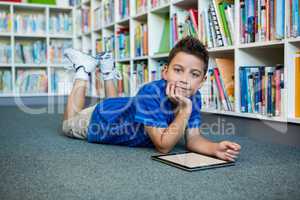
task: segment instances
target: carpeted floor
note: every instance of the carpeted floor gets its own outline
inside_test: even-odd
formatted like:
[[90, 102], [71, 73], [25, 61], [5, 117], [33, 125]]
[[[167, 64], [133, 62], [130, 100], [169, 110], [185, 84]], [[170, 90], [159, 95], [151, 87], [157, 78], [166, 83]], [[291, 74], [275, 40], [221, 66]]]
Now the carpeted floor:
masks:
[[[134, 199], [258, 199], [300, 199], [300, 149], [279, 145], [261, 143], [245, 137], [231, 136], [210, 136], [212, 140], [230, 139], [240, 143], [242, 147], [242, 151], [236, 166], [196, 172], [186, 172], [151, 160], [150, 156], [156, 153], [154, 149], [138, 148], [132, 148], [117, 146], [94, 144], [90, 144], [84, 141], [70, 139], [59, 134], [62, 114], [48, 114], [28, 115], [14, 107], [0, 107], [0, 199], [6, 200], [13, 199], [54, 199]], [[174, 151], [182, 150], [184, 148], [179, 144]]]

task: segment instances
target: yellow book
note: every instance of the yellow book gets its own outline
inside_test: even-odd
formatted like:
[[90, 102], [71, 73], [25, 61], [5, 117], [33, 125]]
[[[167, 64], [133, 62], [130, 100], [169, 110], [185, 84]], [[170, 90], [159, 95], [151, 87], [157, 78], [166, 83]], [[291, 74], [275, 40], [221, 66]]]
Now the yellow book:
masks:
[[295, 63], [295, 117], [300, 117], [300, 52], [296, 52]]

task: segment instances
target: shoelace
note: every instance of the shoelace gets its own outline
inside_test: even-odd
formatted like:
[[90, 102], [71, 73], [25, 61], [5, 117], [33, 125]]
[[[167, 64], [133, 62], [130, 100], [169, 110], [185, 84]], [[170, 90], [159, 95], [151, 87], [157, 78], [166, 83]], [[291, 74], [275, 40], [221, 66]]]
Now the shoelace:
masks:
[[110, 73], [106, 76], [111, 76], [116, 79], [121, 80], [122, 78], [121, 73], [115, 68], [110, 72], [112, 73]]

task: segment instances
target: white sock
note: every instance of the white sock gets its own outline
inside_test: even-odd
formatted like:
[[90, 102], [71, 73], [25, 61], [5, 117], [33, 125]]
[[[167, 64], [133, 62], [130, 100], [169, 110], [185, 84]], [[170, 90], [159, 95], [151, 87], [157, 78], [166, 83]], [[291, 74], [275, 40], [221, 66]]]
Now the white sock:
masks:
[[83, 68], [79, 68], [75, 75], [75, 79], [88, 80], [89, 80], [89, 76], [87, 72], [85, 72]]

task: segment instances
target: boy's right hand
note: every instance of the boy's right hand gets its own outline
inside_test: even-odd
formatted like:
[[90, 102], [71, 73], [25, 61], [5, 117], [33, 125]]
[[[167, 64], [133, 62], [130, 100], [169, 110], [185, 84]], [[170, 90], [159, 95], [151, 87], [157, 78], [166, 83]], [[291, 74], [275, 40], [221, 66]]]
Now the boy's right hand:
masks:
[[192, 101], [188, 98], [186, 97], [187, 91], [181, 86], [179, 82], [168, 82], [167, 85], [166, 89], [166, 93], [169, 98], [175, 102], [176, 102], [179, 107], [178, 110], [179, 108], [178, 112], [183, 111], [187, 113], [188, 114], [190, 114], [192, 110]]

